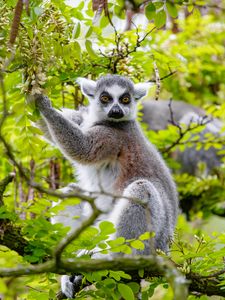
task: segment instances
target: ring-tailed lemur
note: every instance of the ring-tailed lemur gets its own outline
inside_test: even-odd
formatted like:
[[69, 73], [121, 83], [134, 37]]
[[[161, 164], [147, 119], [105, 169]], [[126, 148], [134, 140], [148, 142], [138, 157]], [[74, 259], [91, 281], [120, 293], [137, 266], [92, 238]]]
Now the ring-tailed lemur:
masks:
[[[128, 239], [138, 238], [143, 233], [149, 230], [151, 224], [151, 230], [155, 232], [154, 247], [167, 251], [169, 239], [173, 235], [178, 209], [177, 193], [175, 185], [169, 170], [160, 155], [155, 148], [144, 136], [136, 120], [136, 101], [146, 95], [146, 84], [135, 84], [129, 79], [116, 75], [108, 75], [100, 78], [97, 82], [83, 78], [79, 79], [82, 92], [88, 97], [90, 103], [87, 109], [83, 109], [77, 112], [65, 111], [60, 112], [53, 108], [50, 101], [45, 95], [35, 95], [36, 104], [43, 118], [48, 137], [58, 146], [61, 151], [75, 166], [79, 185], [85, 190], [93, 192], [102, 190], [115, 194], [128, 197], [119, 199], [115, 204], [110, 197], [99, 197], [96, 201], [97, 206], [106, 213], [101, 217], [113, 222], [117, 230], [116, 236], [122, 236]], [[73, 285], [69, 280], [69, 276], [64, 276], [62, 282], [62, 292], [71, 297], [73, 293]], [[134, 249], [133, 254], [150, 254], [149, 241], [143, 251], [138, 251]], [[87, 215], [87, 207], [83, 206], [78, 209], [81, 219]], [[126, 198], [140, 199], [144, 205], [132, 201]], [[146, 205], [150, 213], [150, 225], [146, 216]], [[66, 224], [65, 219], [60, 220]]]

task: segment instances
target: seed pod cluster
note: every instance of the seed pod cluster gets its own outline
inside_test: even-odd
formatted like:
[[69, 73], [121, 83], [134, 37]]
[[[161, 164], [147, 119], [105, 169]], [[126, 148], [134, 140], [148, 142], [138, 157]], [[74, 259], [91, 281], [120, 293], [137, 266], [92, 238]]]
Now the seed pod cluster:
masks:
[[117, 70], [118, 74], [125, 75], [123, 76], [128, 76], [139, 81], [143, 78], [144, 71], [143, 71], [142, 67], [137, 64], [134, 64], [131, 59], [131, 58], [126, 57], [126, 58], [120, 60], [117, 65]]
[[24, 79], [25, 77], [24, 83], [22, 87], [22, 91], [24, 92], [28, 92], [28, 91], [32, 94], [41, 93], [42, 91], [42, 87], [45, 83], [47, 78], [46, 78], [45, 74], [44, 65], [44, 59], [42, 51], [42, 47], [37, 35], [38, 31], [34, 29], [34, 35], [32, 39], [26, 38], [21, 41], [21, 49], [22, 53], [21, 54], [23, 59], [26, 66], [24, 74]]

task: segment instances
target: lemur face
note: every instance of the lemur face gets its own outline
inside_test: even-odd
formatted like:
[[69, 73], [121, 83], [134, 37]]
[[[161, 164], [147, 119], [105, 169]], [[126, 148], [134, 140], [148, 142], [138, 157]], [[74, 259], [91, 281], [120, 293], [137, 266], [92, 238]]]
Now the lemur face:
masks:
[[83, 78], [78, 79], [79, 84], [80, 83], [82, 91], [90, 100], [90, 108], [94, 115], [95, 114], [97, 120], [108, 120], [117, 122], [120, 121], [126, 121], [135, 119], [136, 115], [136, 104], [137, 100], [145, 96], [149, 84], [135, 84], [129, 79], [122, 76], [116, 75], [109, 75], [101, 77], [97, 82]]
[[98, 92], [96, 96], [96, 101], [99, 107], [105, 114], [106, 118], [110, 120], [115, 121], [129, 120], [135, 118], [136, 112], [136, 104], [131, 91], [116, 84], [115, 85], [102, 87]]

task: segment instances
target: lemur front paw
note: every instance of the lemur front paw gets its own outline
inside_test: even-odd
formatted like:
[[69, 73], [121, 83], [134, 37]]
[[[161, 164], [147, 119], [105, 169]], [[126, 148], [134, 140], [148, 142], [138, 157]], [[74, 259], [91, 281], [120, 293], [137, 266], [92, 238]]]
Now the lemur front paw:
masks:
[[35, 96], [34, 94], [35, 103], [37, 108], [41, 111], [44, 109], [49, 108], [53, 107], [52, 106], [50, 99], [46, 96], [41, 94], [36, 94]]

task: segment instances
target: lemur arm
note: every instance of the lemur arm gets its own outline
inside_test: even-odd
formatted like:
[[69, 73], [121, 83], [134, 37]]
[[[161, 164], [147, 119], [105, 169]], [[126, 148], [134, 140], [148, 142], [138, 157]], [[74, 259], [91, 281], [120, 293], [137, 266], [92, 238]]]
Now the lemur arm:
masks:
[[113, 158], [111, 153], [115, 154], [115, 158], [120, 151], [121, 144], [116, 137], [115, 133], [112, 133], [110, 129], [101, 130], [100, 126], [97, 126], [91, 129], [86, 133], [83, 133], [79, 126], [73, 122], [65, 118], [60, 112], [53, 108], [50, 101], [47, 96], [41, 95], [36, 95], [35, 97], [36, 105], [40, 111], [47, 125], [50, 134], [54, 142], [60, 149], [66, 157], [73, 161], [76, 161], [86, 163], [92, 162], [93, 163], [109, 158]]
[[[59, 113], [66, 119], [78, 125], [80, 125], [83, 121], [83, 119], [81, 111], [77, 110], [69, 109], [65, 109], [63, 108], [62, 110], [58, 110]], [[44, 118], [40, 118], [36, 124], [36, 125], [44, 134], [44, 138], [48, 141], [53, 144], [55, 144], [55, 143], [49, 129], [47, 124]]]

